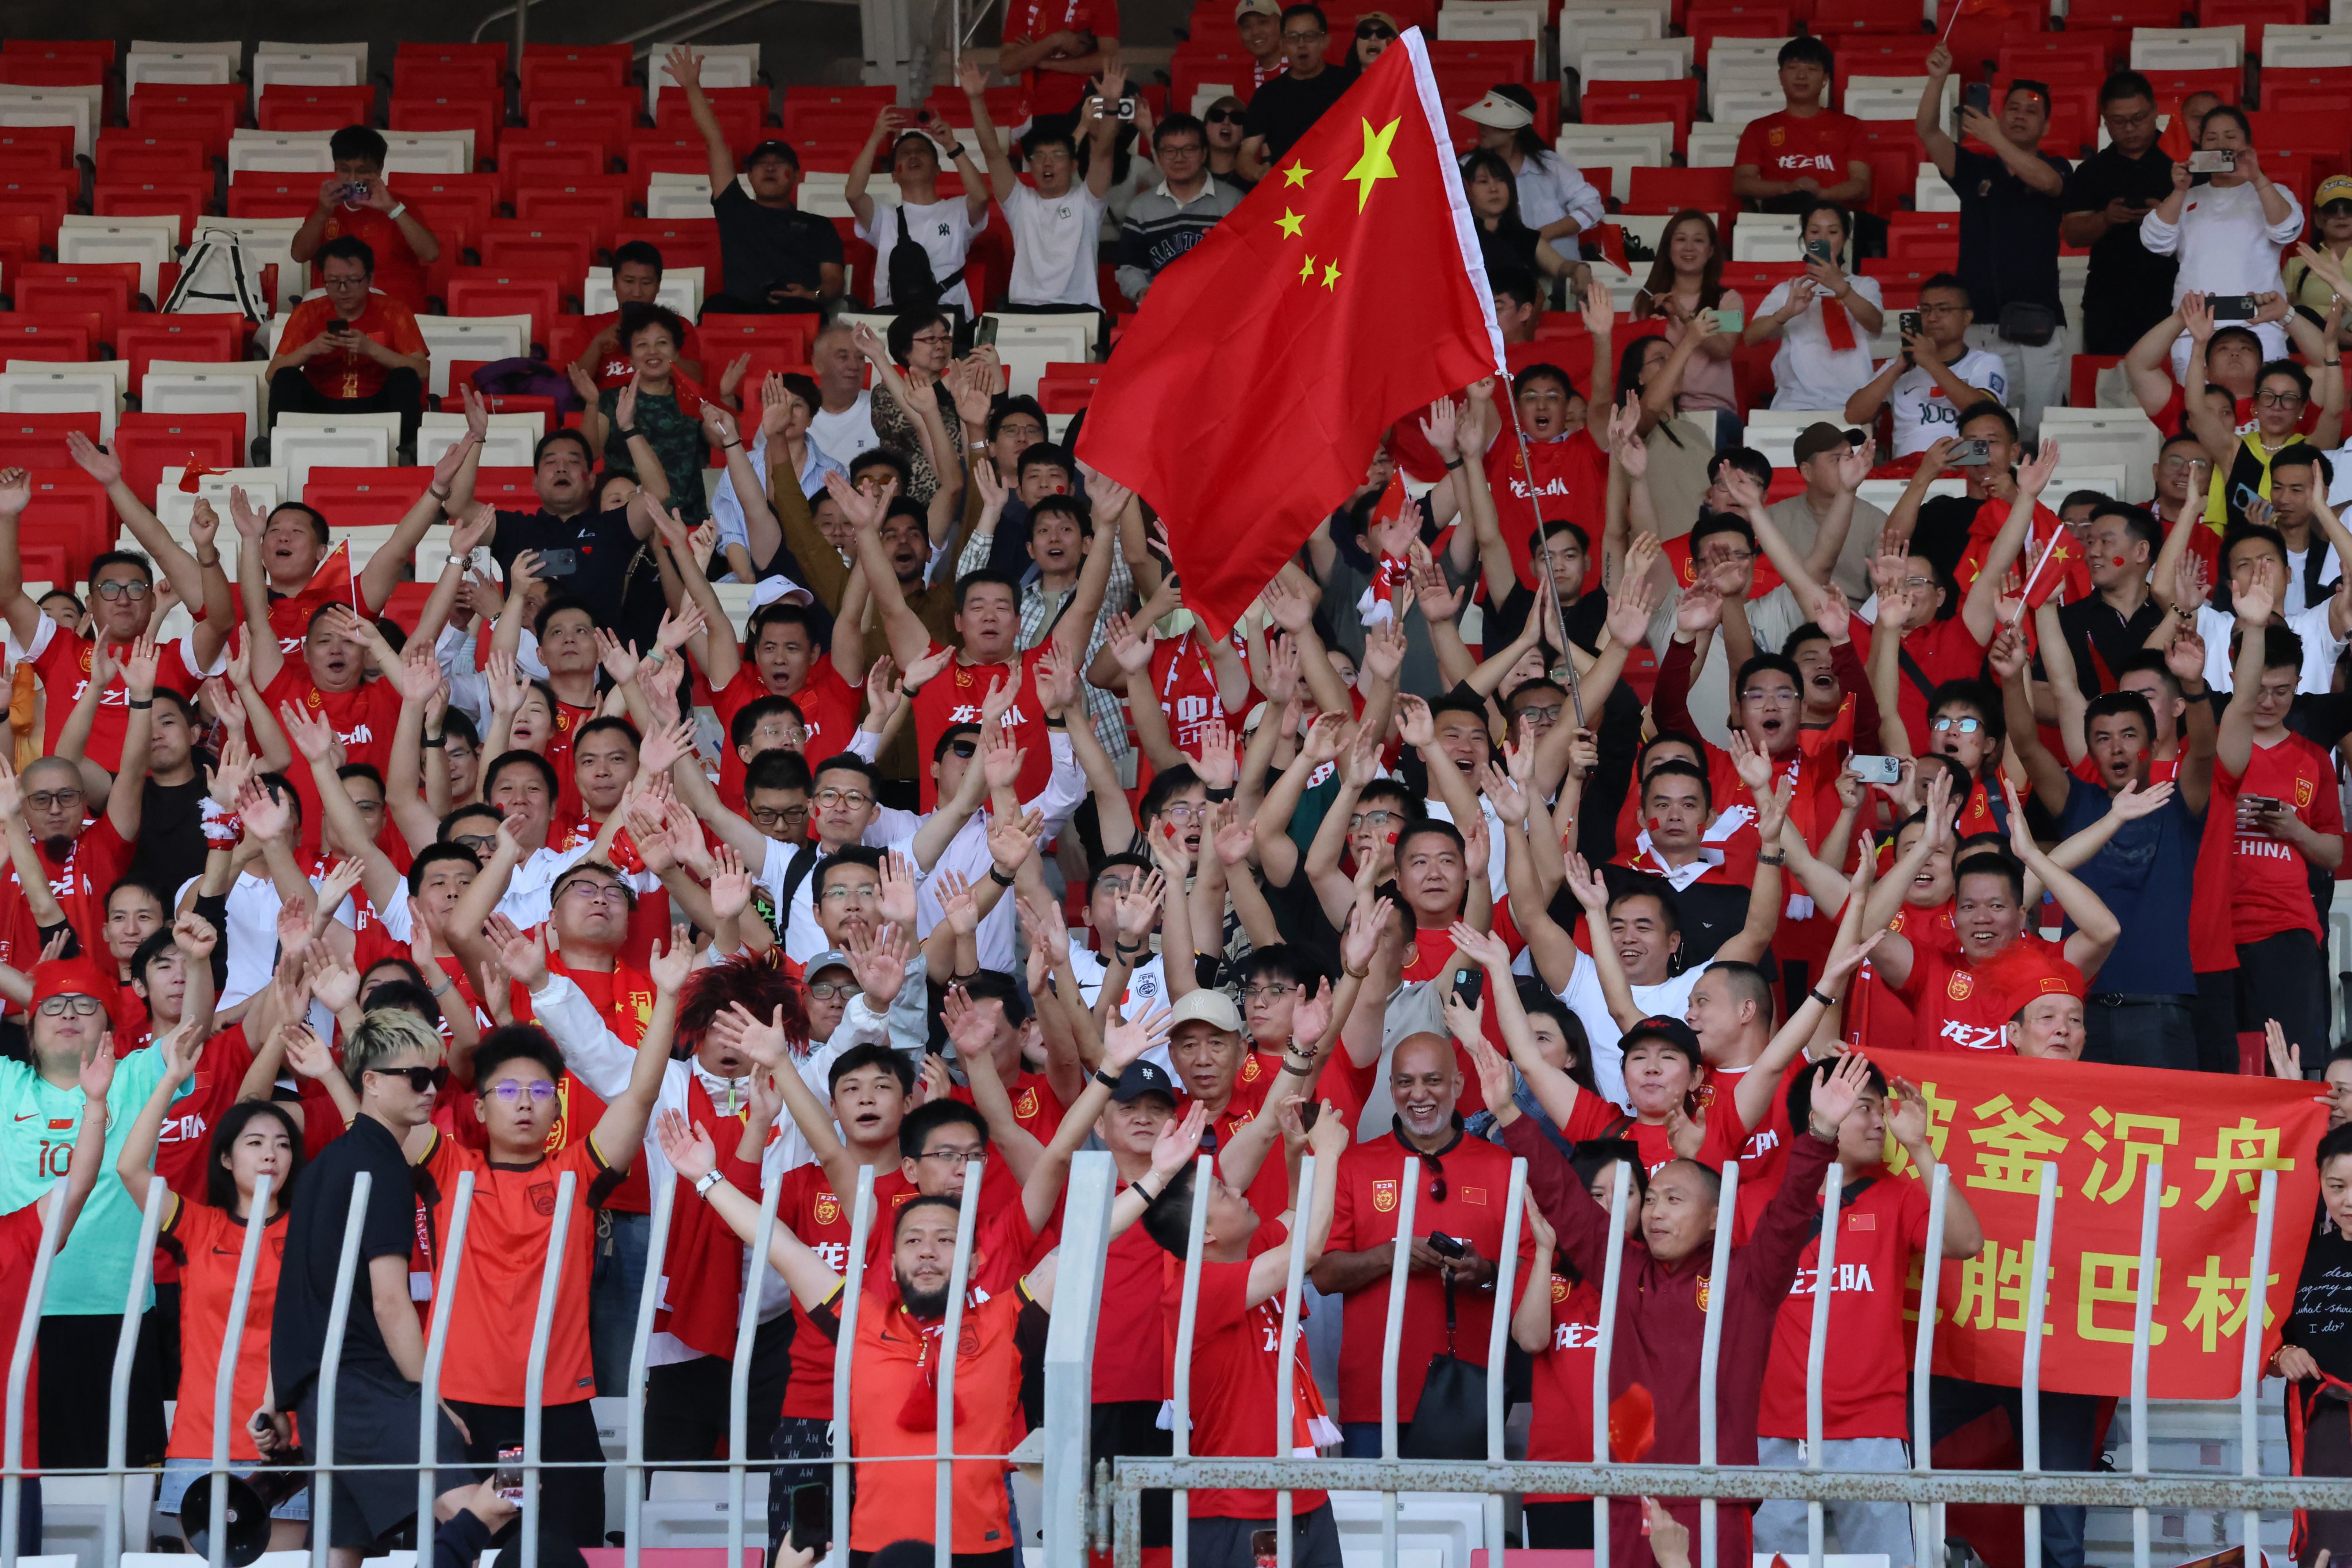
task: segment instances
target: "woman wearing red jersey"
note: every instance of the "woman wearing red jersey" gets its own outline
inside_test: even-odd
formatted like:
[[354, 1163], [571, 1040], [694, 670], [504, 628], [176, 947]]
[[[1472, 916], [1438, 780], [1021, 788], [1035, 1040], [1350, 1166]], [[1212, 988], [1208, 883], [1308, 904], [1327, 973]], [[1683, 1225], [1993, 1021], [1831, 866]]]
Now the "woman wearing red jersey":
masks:
[[[262, 1461], [244, 1417], [267, 1404], [269, 1332], [284, 1247], [286, 1203], [303, 1163], [301, 1134], [288, 1111], [268, 1100], [245, 1100], [229, 1108], [215, 1129], [202, 1205], [168, 1195], [159, 1237], [180, 1268], [180, 1383], [157, 1508], [178, 1516], [192, 1495], [198, 1520], [209, 1520], [210, 1490], [201, 1481], [214, 1456], [215, 1389], [224, 1337], [258, 1182], [267, 1177], [269, 1187], [247, 1315], [236, 1353], [228, 1454], [236, 1474], [248, 1476]], [[183, 1025], [156, 1043], [165, 1064], [163, 1076], [128, 1132], [115, 1169], [135, 1205], [145, 1206], [164, 1118], [200, 1063], [202, 1041], [196, 1026]], [[298, 1549], [307, 1535], [308, 1494], [299, 1491], [271, 1510], [270, 1550]]]

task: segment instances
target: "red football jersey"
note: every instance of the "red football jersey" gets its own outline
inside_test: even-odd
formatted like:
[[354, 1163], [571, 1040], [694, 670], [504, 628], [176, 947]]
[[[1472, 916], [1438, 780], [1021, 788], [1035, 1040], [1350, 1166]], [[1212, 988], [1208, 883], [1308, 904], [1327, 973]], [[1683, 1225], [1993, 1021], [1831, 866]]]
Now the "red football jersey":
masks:
[[[1052, 645], [1050, 640], [1019, 656], [1019, 664], [968, 665], [953, 661], [914, 696], [914, 716], [918, 732], [919, 809], [927, 813], [937, 807], [938, 784], [930, 771], [930, 757], [941, 736], [953, 725], [979, 722], [984, 698], [996, 680], [1018, 680], [1020, 689], [1002, 722], [1026, 753], [1015, 791], [1024, 801], [1034, 799], [1045, 787], [1053, 766], [1044, 713], [1035, 691], [1034, 667]], [[936, 655], [941, 647], [934, 643], [929, 651]]]
[[[1929, 1203], [1924, 1184], [1879, 1173], [1847, 1183], [1837, 1231], [1828, 1330], [1835, 1371], [1823, 1381], [1823, 1435], [1826, 1439], [1907, 1436], [1910, 1364], [1904, 1301], [1913, 1258], [1926, 1247]], [[1777, 1316], [1759, 1412], [1759, 1436], [1800, 1439], [1807, 1436], [1805, 1391], [1814, 1294], [1821, 1282], [1819, 1230], [1805, 1245], [1794, 1282]]]

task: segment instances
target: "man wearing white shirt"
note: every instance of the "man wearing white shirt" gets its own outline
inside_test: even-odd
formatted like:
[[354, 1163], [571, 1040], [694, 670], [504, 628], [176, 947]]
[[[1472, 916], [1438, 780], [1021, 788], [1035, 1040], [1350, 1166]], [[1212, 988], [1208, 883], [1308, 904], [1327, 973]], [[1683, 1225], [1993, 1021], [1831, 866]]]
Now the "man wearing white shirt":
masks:
[[811, 415], [810, 437], [812, 445], [829, 453], [842, 453], [846, 462], [881, 445], [872, 424], [870, 393], [866, 387], [866, 363], [856, 347], [850, 327], [835, 324], [820, 332], [812, 344], [812, 362], [821, 395], [820, 406]]
[[[2303, 643], [2302, 672], [2297, 686], [2298, 693], [2324, 693], [2332, 689], [2334, 668], [2352, 628], [2352, 606], [2339, 594], [2296, 613], [2272, 612], [2272, 623], [2294, 631]], [[2231, 529], [2222, 565], [2235, 592], [2243, 591], [2264, 559], [2275, 561], [2282, 579], [2289, 567], [2288, 552], [2279, 531], [2265, 526], [2241, 523]], [[2205, 676], [2210, 689], [2226, 692], [2232, 689], [2231, 638], [2236, 621], [2231, 614], [2200, 603], [2195, 610], [2196, 627], [2207, 648]], [[2160, 606], [2177, 616], [2186, 609], [2176, 598], [2179, 563], [2186, 550], [2187, 528], [2176, 528], [2159, 554], [2151, 575], [2152, 594]]]
[[1915, 456], [1943, 436], [1957, 434], [1958, 412], [1985, 399], [2006, 404], [2007, 374], [1999, 356], [1968, 346], [1967, 332], [1974, 319], [1966, 286], [1950, 273], [1938, 273], [1920, 286], [1917, 331], [1905, 331], [1902, 350], [1843, 405], [1846, 424], [1868, 426], [1883, 406], [1892, 405], [1895, 458]]
[[1077, 148], [1071, 134], [1050, 127], [1034, 130], [1023, 146], [1035, 184], [1024, 186], [1014, 173], [984, 102], [985, 75], [968, 58], [958, 73], [974, 120], [974, 137], [989, 172], [991, 186], [1012, 227], [1015, 253], [1007, 295], [1013, 305], [1032, 308], [1100, 308], [1097, 261], [1103, 214], [1112, 181], [1116, 104], [1127, 90], [1126, 78], [1115, 54], [1107, 65], [1099, 91], [1084, 100], [1076, 130], [1090, 140], [1089, 165], [1084, 183], [1076, 181]]

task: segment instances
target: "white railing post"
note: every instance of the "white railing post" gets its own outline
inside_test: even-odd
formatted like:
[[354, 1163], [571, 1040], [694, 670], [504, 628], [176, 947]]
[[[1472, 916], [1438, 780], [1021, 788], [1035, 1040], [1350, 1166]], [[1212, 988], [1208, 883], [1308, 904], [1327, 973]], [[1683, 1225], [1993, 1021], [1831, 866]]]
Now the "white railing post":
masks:
[[847, 1258], [834, 1366], [833, 1396], [834, 1422], [831, 1502], [833, 1516], [833, 1563], [845, 1564], [849, 1562], [852, 1501], [851, 1387], [869, 1239], [875, 1221], [875, 1168], [862, 1164], [853, 1202], [851, 1246]]
[[[2251, 1479], [2261, 1475], [2258, 1417], [2263, 1359], [2261, 1352], [2267, 1322], [2267, 1287], [2273, 1240], [2273, 1221], [2276, 1199], [2277, 1172], [2266, 1169], [2262, 1174], [2253, 1252], [2249, 1271], [2246, 1301], [2246, 1331], [2242, 1354], [2240, 1406], [2242, 1475]], [[2242, 1513], [2242, 1538], [2246, 1563], [2260, 1563], [2261, 1510], [2249, 1509]]]
[[[1293, 1458], [1292, 1429], [1294, 1416], [1297, 1336], [1303, 1289], [1306, 1246], [1303, 1229], [1293, 1231], [1288, 1256], [1288, 1274], [1279, 1342], [1275, 1453], [1277, 1461]], [[1292, 1489], [1286, 1485], [1277, 1489], [1276, 1514], [1277, 1568], [1294, 1568]], [[1299, 1187], [1311, 1207], [1317, 1175], [1317, 1158], [1310, 1152], [1300, 1161]], [[1302, 1227], [1309, 1223], [1304, 1213], [1298, 1216]]]
[[[1949, 1168], [1938, 1162], [1932, 1173], [1927, 1235], [1924, 1255], [1913, 1373], [1913, 1471], [1923, 1476], [1932, 1470], [1932, 1360], [1940, 1288], [1949, 1179]], [[1916, 1502], [1910, 1505], [1914, 1537], [1913, 1560], [1924, 1565], [1923, 1552], [1940, 1549], [1937, 1505]]]
[[677, 1177], [656, 1183], [646, 1268], [633, 1334], [627, 1397], [625, 1445], [625, 1568], [640, 1568], [641, 1525], [645, 1487], [644, 1418], [651, 1334], [662, 1298], [667, 1240], [675, 1205]]
[[[1822, 1216], [1811, 1306], [1806, 1375], [1805, 1413], [1807, 1434], [1806, 1469], [1822, 1470], [1822, 1449], [1824, 1440], [1823, 1380], [1831, 1305], [1835, 1280], [1835, 1258], [1843, 1197], [1843, 1168], [1833, 1159], [1828, 1167], [1820, 1200]], [[1807, 1502], [1808, 1568], [1822, 1568], [1824, 1547], [1824, 1506], [1815, 1499]], [[1717, 1293], [1724, 1288], [1719, 1278], [1713, 1286]]]
[[[208, 1558], [212, 1568], [226, 1568], [227, 1558], [227, 1529], [230, 1436], [235, 1425], [234, 1389], [246, 1320], [249, 1310], [252, 1283], [268, 1214], [272, 1180], [265, 1173], [256, 1178], [221, 1347], [214, 1390], [209, 1519]], [[159, 1178], [150, 1177], [150, 1190], [163, 1184]]]
[[0, 1565], [15, 1568], [20, 1528], [25, 1458], [23, 1448], [25, 1403], [40, 1327], [41, 1309], [63, 1228], [67, 1178], [59, 1178], [47, 1194], [50, 1200], [11, 1357], [6, 1385], [5, 1447], [1, 1447], [0, 1490]]
[[[367, 1202], [372, 1189], [373, 1173], [361, 1170], [353, 1177], [318, 1374], [316, 1403], [318, 1430], [313, 1434], [312, 1535], [312, 1568], [328, 1568], [332, 1517], [332, 1469], [339, 1375]], [[437, 1453], [437, 1443], [428, 1444], [425, 1453]]]
[[125, 1537], [123, 1489], [127, 1480], [127, 1421], [130, 1388], [140, 1326], [144, 1314], [163, 1206], [171, 1193], [164, 1182], [151, 1181], [133, 1256], [122, 1326], [119, 1333], [110, 1384], [107, 1484], [101, 1562], [109, 1568], [120, 1563]]
[[418, 1503], [418, 1532], [423, 1554], [429, 1558], [436, 1490], [436, 1446], [442, 1370], [450, 1327], [451, 1305], [460, 1273], [462, 1251], [475, 1191], [476, 1173], [467, 1169], [459, 1173], [453, 1197], [448, 1232], [441, 1240], [441, 1267], [436, 1283], [420, 1384]]
[[[1741, 1166], [1737, 1160], [1727, 1162], [1721, 1173], [1717, 1220], [1711, 1256], [1710, 1287], [1706, 1310], [1699, 1383], [1699, 1465], [1711, 1468], [1717, 1464], [1717, 1393], [1721, 1331]], [[1717, 1500], [1709, 1497], [1700, 1502], [1700, 1568], [1717, 1568]]]
[[[1190, 1457], [1190, 1384], [1210, 1185], [1213, 1178], [1213, 1156], [1203, 1154], [1196, 1159], [1176, 1343], [1173, 1354], [1171, 1456], [1179, 1459]], [[1171, 1489], [1171, 1568], [1189, 1568], [1189, 1489]]]
[[749, 1385], [761, 1292], [761, 1281], [769, 1266], [769, 1256], [781, 1194], [781, 1173], [768, 1173], [763, 1180], [759, 1220], [755, 1231], [755, 1243], [747, 1255], [730, 1384], [729, 1434], [727, 1568], [740, 1568], [743, 1562]]
[[[2024, 1344], [2021, 1377], [2020, 1436], [2022, 1468], [2026, 1473], [2039, 1473], [2041, 1467], [2040, 1377], [2051, 1251], [2054, 1242], [2054, 1209], [2059, 1169], [2053, 1162], [2042, 1165], [2036, 1215], [2032, 1277], [2029, 1284]], [[2039, 1506], [2029, 1504], [2023, 1509], [2023, 1561], [2027, 1568], [2041, 1568], [2042, 1557]]]
[[[1407, 1155], [1402, 1166], [1381, 1352], [1381, 1457], [1391, 1463], [1399, 1458], [1399, 1410], [1398, 1367], [1403, 1315], [1413, 1245], [1421, 1163], [1417, 1155]], [[1381, 1561], [1384, 1568], [1396, 1568], [1399, 1498], [1395, 1490], [1381, 1489]]]
[[1092, 1402], [1092, 1368], [1118, 1173], [1109, 1153], [1097, 1151], [1074, 1154], [1067, 1178], [1055, 1296], [1057, 1310], [1050, 1317], [1045, 1359], [1044, 1431], [1045, 1442], [1042, 1525], [1046, 1568], [1086, 1568], [1087, 1506], [1091, 1484], [1089, 1444]]
[[959, 1216], [947, 1307], [939, 1352], [937, 1382], [938, 1456], [935, 1486], [934, 1550], [936, 1568], [952, 1568], [954, 1418], [954, 1390], [971, 1251], [982, 1179], [982, 1163], [976, 1160], [966, 1163], [963, 1189], [958, 1205]]
[[[1507, 1461], [1505, 1390], [1506, 1363], [1510, 1326], [1521, 1286], [1517, 1270], [1526, 1200], [1527, 1160], [1514, 1156], [1507, 1204], [1502, 1255], [1497, 1260], [1496, 1307], [1491, 1324], [1486, 1361], [1487, 1452], [1490, 1464], [1500, 1465]], [[1505, 1501], [1502, 1492], [1486, 1493], [1485, 1540], [1490, 1552], [1500, 1552], [1503, 1537]]]
[[523, 1421], [523, 1493], [520, 1511], [520, 1547], [521, 1563], [538, 1563], [541, 1523], [541, 1468], [544, 1462], [542, 1432], [545, 1365], [550, 1347], [552, 1320], [560, 1293], [578, 1173], [567, 1170], [560, 1175], [536, 1314], [526, 1363]]
[[[2157, 1251], [2163, 1186], [2161, 1160], [2147, 1164], [2135, 1304], [2130, 1393], [2134, 1455], [2132, 1475], [2142, 1478], [2149, 1473], [2147, 1405], [2148, 1359], [2158, 1259]], [[2134, 1568], [2150, 1568], [2149, 1510], [2141, 1505], [2134, 1509]], [[2248, 1546], [2249, 1562], [2259, 1550], [2258, 1542]]]
[[[1605, 1463], [1611, 1458], [1608, 1434], [1610, 1371], [1617, 1303], [1621, 1282], [1631, 1169], [1621, 1161], [1614, 1165], [1593, 1375], [1592, 1449], [1594, 1463]], [[1594, 1495], [1593, 1562], [1597, 1564], [1610, 1562], [1609, 1497]]]

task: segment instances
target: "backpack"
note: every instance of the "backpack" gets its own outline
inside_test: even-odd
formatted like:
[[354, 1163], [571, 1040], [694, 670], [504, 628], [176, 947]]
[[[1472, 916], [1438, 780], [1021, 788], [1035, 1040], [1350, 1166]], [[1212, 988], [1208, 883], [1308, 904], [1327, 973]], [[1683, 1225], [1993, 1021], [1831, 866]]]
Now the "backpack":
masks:
[[911, 237], [903, 205], [897, 209], [898, 239], [890, 247], [887, 260], [887, 273], [894, 310], [935, 308], [945, 292], [956, 287], [964, 278], [964, 268], [960, 268], [943, 280], [936, 278], [928, 251]]
[[163, 306], [163, 313], [240, 313], [256, 323], [269, 313], [269, 306], [260, 284], [257, 268], [252, 266], [236, 234], [227, 230], [204, 229], [185, 255], [180, 277]]

